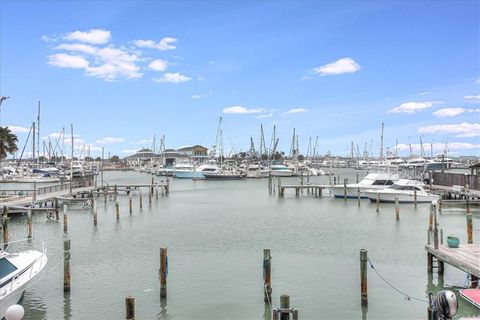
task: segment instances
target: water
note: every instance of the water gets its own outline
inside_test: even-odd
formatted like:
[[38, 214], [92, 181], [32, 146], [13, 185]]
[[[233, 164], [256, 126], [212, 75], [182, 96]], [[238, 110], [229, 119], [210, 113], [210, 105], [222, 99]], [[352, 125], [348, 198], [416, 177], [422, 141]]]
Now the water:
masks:
[[[89, 210], [69, 208], [69, 234], [64, 235], [62, 221], [48, 220], [45, 214], [34, 214], [34, 245], [38, 249], [45, 240], [49, 249], [49, 263], [36, 282], [26, 291], [23, 301], [26, 312], [25, 319], [123, 319], [125, 315], [125, 296], [135, 296], [137, 319], [187, 320], [194, 319], [220, 319], [257, 320], [271, 319], [263, 301], [262, 261], [264, 248], [270, 248], [272, 253], [272, 273], [273, 303], [278, 306], [280, 294], [290, 294], [291, 306], [300, 310], [299, 319], [426, 319], [426, 304], [407, 300], [388, 286], [369, 268], [368, 274], [369, 296], [368, 311], [363, 314], [360, 305], [359, 272], [359, 249], [368, 249], [370, 259], [381, 274], [396, 287], [412, 296], [424, 299], [427, 291], [436, 291], [443, 288], [436, 275], [430, 280], [427, 274], [425, 246], [429, 205], [401, 205], [399, 222], [395, 220], [394, 205], [382, 204], [379, 214], [375, 212], [375, 205], [363, 199], [359, 209], [356, 200], [345, 201], [328, 197], [316, 198], [305, 195], [295, 199], [293, 190], [287, 190], [284, 199], [268, 195], [267, 179], [238, 181], [204, 181], [172, 180], [170, 195], [148, 203], [148, 195], [144, 190], [143, 211], [139, 209], [138, 195], [134, 195], [132, 216], [128, 211], [128, 197], [120, 196], [120, 221], [116, 221], [113, 200], [105, 206], [102, 196], [98, 201], [98, 227], [93, 227], [93, 216]], [[438, 218], [446, 236], [453, 233], [466, 243], [466, 221], [463, 209], [445, 208]], [[159, 247], [169, 247], [168, 300], [161, 303], [159, 297]], [[135, 172], [107, 172], [104, 179], [111, 184], [134, 183], [151, 183], [151, 175]], [[72, 282], [70, 294], [63, 295], [63, 239], [71, 239], [72, 252], [71, 263]], [[26, 216], [18, 216], [9, 221], [11, 240], [26, 238]], [[463, 285], [467, 275], [445, 264], [445, 285]], [[460, 315], [472, 315], [480, 312], [460, 299]], [[474, 240], [478, 241], [479, 212], [474, 209]], [[337, 173], [354, 181], [354, 170], [339, 169]], [[328, 177], [313, 177], [310, 182], [328, 184]], [[14, 249], [21, 250], [31, 245], [19, 242]], [[282, 178], [282, 183], [297, 182], [298, 178]]]

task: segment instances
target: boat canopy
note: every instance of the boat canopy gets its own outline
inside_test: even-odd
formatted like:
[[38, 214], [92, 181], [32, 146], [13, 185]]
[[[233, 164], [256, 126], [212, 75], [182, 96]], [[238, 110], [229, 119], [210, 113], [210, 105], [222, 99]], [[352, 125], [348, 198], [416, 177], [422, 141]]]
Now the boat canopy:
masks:
[[10, 262], [7, 258], [4, 257], [0, 259], [0, 279], [2, 279], [7, 276], [13, 272], [17, 270], [17, 267]]

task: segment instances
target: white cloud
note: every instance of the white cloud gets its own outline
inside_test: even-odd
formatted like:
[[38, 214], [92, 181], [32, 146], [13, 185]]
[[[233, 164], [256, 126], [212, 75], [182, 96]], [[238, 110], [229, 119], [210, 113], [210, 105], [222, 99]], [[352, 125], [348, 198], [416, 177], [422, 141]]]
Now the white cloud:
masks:
[[139, 61], [138, 55], [132, 54], [120, 49], [109, 47], [99, 49], [96, 55], [96, 59], [98, 60], [98, 65], [86, 68], [86, 75], [92, 76], [107, 80], [113, 80], [120, 78], [134, 79], [139, 78], [143, 75], [140, 71], [140, 68], [135, 64]]
[[227, 107], [223, 109], [223, 113], [230, 114], [248, 114], [259, 113], [264, 112], [264, 109], [258, 108], [257, 109], [253, 108], [248, 108], [241, 106], [230, 106], [232, 107]]
[[71, 41], [78, 41], [86, 43], [97, 44], [103, 44], [108, 43], [111, 36], [111, 32], [107, 30], [99, 29], [92, 29], [85, 32], [79, 31], [75, 31], [67, 34], [64, 39]]
[[125, 141], [125, 139], [121, 137], [104, 137], [104, 138], [97, 140], [96, 141], [97, 144], [111, 144], [123, 142]]
[[28, 133], [30, 130], [30, 128], [19, 126], [7, 125], [7, 126], [13, 133], [19, 135], [17, 134], [21, 134]]
[[162, 78], [156, 78], [152, 79], [156, 82], [163, 83], [176, 83], [174, 84], [190, 81], [191, 79], [192, 78], [187, 76], [179, 73], [165, 73]]
[[353, 60], [353, 59], [349, 57], [345, 57], [333, 62], [322, 66], [314, 67], [313, 72], [322, 76], [327, 75], [336, 75], [346, 73], [352, 73], [356, 72], [360, 69], [360, 65]]
[[289, 114], [298, 113], [302, 113], [307, 111], [307, 109], [303, 108], [293, 108], [295, 109], [290, 109], [285, 113]]
[[78, 43], [71, 43], [73, 44], [67, 43], [69, 44], [65, 43], [57, 46], [55, 49], [60, 50], [79, 52], [87, 54], [94, 55], [98, 52], [99, 48], [90, 45]]
[[191, 99], [195, 99], [193, 100], [199, 99], [203, 99], [208, 97], [212, 95], [213, 93], [213, 91], [208, 91], [208, 92], [201, 94], [196, 94], [191, 96]]
[[414, 113], [420, 110], [430, 108], [435, 104], [437, 104], [441, 102], [431, 101], [424, 101], [422, 102], [407, 102], [400, 105], [388, 111], [390, 113]]
[[468, 96], [464, 96], [464, 100], [468, 102], [479, 103], [480, 103], [480, 95], [466, 95]]
[[49, 60], [48, 62], [49, 64], [57, 67], [66, 68], [71, 68], [84, 69], [88, 67], [89, 66], [89, 62], [81, 56], [64, 54], [62, 53], [58, 53], [60, 54], [55, 54], [48, 56]]
[[430, 92], [428, 91], [424, 91], [417, 94], [420, 96], [424, 96], [430, 94]]
[[418, 132], [422, 134], [453, 134], [459, 137], [473, 137], [480, 136], [480, 123], [471, 123], [463, 122], [459, 124], [443, 124], [435, 125], [423, 126], [418, 129]]
[[148, 65], [148, 69], [149, 68], [155, 71], [160, 71], [162, 72], [166, 70], [168, 62], [164, 60], [160, 59], [157, 59], [153, 61]]
[[156, 42], [152, 40], [134, 40], [133, 42], [137, 47], [141, 47], [152, 48], [164, 51], [167, 50], [171, 50], [176, 49], [176, 45], [172, 45], [178, 40], [176, 38], [168, 37], [164, 37], [158, 42]]
[[466, 108], [456, 107], [458, 108], [446, 108], [440, 109], [432, 113], [436, 116], [439, 117], [452, 117], [465, 113], [476, 113], [480, 112], [480, 109], [476, 109]]
[[267, 113], [269, 114], [264, 114], [256, 116], [255, 118], [260, 119], [265, 118], [269, 118], [273, 116], [273, 113]]
[[439, 117], [453, 117], [461, 114], [467, 111], [467, 109], [459, 107], [457, 108], [446, 108], [440, 109], [432, 113], [436, 116]]

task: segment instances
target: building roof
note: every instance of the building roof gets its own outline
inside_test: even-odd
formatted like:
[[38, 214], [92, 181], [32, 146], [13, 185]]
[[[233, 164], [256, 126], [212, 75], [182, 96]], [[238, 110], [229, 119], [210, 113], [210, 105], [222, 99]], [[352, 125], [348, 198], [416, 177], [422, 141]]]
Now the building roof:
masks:
[[177, 151], [190, 151], [197, 148], [197, 149], [199, 148], [203, 149], [208, 150], [208, 148], [206, 148], [200, 145], [194, 145], [192, 146], [187, 146], [179, 148]]

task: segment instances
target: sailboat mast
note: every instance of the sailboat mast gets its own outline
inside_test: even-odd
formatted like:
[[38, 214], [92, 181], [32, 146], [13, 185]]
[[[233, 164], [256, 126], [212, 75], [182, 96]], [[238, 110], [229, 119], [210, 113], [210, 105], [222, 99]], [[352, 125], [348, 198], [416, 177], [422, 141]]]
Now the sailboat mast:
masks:
[[384, 142], [384, 124], [382, 121], [381, 137], [381, 141], [380, 156], [380, 160], [383, 160], [384, 159], [383, 152], [384, 152], [383, 150], [384, 146], [383, 148]]
[[70, 171], [70, 193], [72, 193], [73, 175], [73, 166], [74, 148], [74, 141], [73, 128], [73, 124], [71, 124], [71, 154]]
[[37, 122], [37, 168], [39, 167], [40, 149], [40, 101], [38, 101], [38, 105]]
[[36, 139], [35, 137], [36, 135], [35, 122], [33, 122], [32, 127], [33, 132], [32, 141], [33, 141], [32, 146], [32, 160], [34, 165], [35, 163], [35, 157], [36, 153], [35, 146], [36, 145], [35, 140]]

